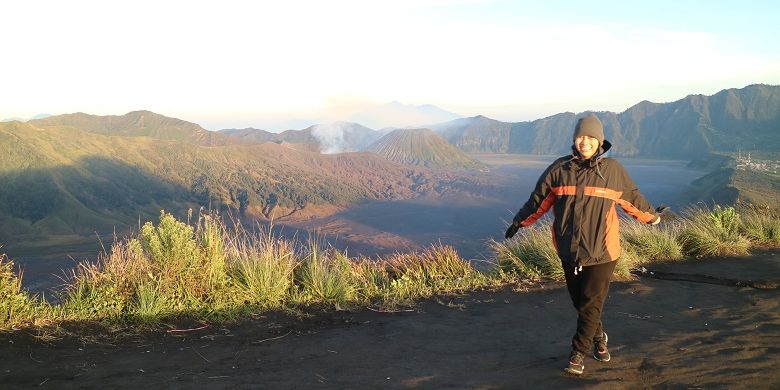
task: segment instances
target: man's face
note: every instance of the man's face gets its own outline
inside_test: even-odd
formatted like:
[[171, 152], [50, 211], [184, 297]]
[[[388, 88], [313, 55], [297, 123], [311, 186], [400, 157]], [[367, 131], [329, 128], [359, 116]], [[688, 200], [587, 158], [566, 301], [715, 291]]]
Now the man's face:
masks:
[[588, 159], [594, 155], [598, 151], [599, 145], [599, 141], [595, 138], [588, 136], [582, 136], [575, 138], [575, 146], [577, 150], [583, 158]]

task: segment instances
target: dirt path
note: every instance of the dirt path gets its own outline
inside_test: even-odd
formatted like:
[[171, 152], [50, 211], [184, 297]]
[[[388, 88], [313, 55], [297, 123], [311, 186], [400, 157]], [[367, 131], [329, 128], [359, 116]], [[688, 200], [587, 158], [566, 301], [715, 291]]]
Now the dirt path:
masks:
[[[645, 278], [637, 281], [613, 284], [604, 316], [614, 360], [606, 364], [587, 359], [585, 373], [580, 379], [562, 375], [576, 318], [565, 290], [556, 283], [523, 294], [506, 289], [424, 301], [412, 312], [380, 313], [367, 310], [352, 312], [324, 312], [303, 320], [272, 312], [238, 324], [180, 333], [158, 332], [108, 345], [68, 338], [45, 343], [30, 337], [24, 330], [0, 336], [1, 381], [3, 388], [198, 388], [341, 389], [407, 388], [436, 389], [600, 388], [780, 388], [780, 289], [763, 289]], [[749, 260], [730, 259], [729, 268], [740, 260], [745, 271], [768, 265], [775, 278], [779, 277], [777, 250]], [[677, 272], [695, 272], [702, 268], [701, 262], [673, 266]]]

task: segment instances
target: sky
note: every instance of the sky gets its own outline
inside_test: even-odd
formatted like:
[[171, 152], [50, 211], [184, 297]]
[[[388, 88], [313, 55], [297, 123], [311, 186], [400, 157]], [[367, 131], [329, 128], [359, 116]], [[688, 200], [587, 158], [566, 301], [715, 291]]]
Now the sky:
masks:
[[725, 88], [738, 88], [757, 83], [780, 85], [780, 1], [553, 1], [400, 0], [386, 1], [232, 1], [43, 1], [4, 1], [0, 7], [0, 119], [80, 112], [98, 115], [120, 115], [140, 109], [195, 122], [210, 130], [252, 127], [275, 131], [345, 118], [374, 104], [396, 101], [411, 105], [432, 104], [462, 116], [483, 115], [503, 121], [535, 120], [561, 112], [604, 111], [621, 112], [643, 100], [660, 103], [678, 100], [690, 94], [713, 94]]

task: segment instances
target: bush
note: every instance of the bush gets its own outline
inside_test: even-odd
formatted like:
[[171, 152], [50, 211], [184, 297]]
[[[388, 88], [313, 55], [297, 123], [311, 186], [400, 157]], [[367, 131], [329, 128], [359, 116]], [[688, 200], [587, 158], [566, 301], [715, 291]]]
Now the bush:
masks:
[[158, 293], [163, 305], [169, 309], [178, 311], [197, 307], [207, 291], [209, 286], [209, 266], [204, 267], [193, 227], [177, 220], [170, 214], [161, 212], [159, 225], [155, 227], [151, 222], [147, 222], [141, 229], [141, 241], [144, 252], [150, 263], [154, 277], [152, 279], [156, 280]]
[[155, 226], [148, 222], [142, 227], [140, 237], [115, 242], [110, 253], [101, 255], [97, 263], [80, 265], [66, 289], [63, 310], [70, 319], [104, 319], [121, 318], [146, 322], [158, 321], [162, 317], [186, 311], [205, 310], [209, 312], [229, 307], [233, 295], [229, 289], [229, 281], [226, 273], [224, 249], [224, 230], [219, 221], [209, 216], [200, 217], [197, 229], [177, 220], [172, 215], [162, 212], [159, 225]]

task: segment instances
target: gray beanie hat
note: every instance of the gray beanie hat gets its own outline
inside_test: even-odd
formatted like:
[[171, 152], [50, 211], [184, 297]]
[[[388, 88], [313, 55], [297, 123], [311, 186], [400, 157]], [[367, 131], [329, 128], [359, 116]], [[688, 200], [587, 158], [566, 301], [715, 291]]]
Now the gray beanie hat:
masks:
[[589, 136], [595, 138], [599, 141], [599, 145], [603, 145], [605, 136], [604, 135], [603, 125], [596, 115], [591, 114], [578, 120], [574, 130], [573, 140], [581, 136]]

